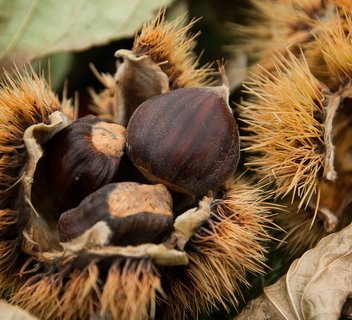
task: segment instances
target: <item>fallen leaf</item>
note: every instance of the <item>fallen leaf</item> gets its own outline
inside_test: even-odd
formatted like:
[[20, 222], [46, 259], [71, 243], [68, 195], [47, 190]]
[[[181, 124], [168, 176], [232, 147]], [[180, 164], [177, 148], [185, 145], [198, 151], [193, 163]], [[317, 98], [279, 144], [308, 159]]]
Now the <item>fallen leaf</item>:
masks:
[[95, 45], [101, 45], [120, 38], [133, 36], [142, 23], [152, 18], [156, 10], [169, 4], [174, 0], [128, 0], [102, 0], [98, 1], [92, 0], [67, 1], [45, 0], [34, 0], [28, 1], [14, 0], [10, 1], [0, 0], [0, 66], [11, 65], [13, 61], [23, 63], [35, 58], [44, 56], [55, 52], [84, 50]]
[[26, 311], [17, 306], [11, 305], [4, 300], [0, 300], [0, 309], [1, 319], [12, 320], [37, 320], [37, 318], [31, 315]]
[[301, 258], [294, 261], [290, 267], [286, 275], [273, 285], [264, 288], [264, 293], [258, 298], [250, 302], [235, 320], [265, 319], [278, 320], [284, 319], [290, 320], [317, 319], [321, 320], [340, 319], [342, 308], [346, 300], [352, 293], [352, 224], [338, 232], [330, 235], [321, 240], [317, 247], [306, 252]]

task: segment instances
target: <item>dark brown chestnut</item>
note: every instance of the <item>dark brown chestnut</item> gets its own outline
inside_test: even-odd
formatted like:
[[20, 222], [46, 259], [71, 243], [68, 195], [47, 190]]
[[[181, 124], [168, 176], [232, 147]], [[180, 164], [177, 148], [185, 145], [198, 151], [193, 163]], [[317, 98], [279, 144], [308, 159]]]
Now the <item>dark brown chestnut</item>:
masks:
[[198, 196], [206, 195], [209, 190], [215, 190], [225, 182], [234, 172], [237, 166], [239, 158], [239, 135], [232, 111], [228, 104], [228, 90], [226, 86], [209, 88], [184, 88], [171, 91], [151, 98], [140, 105], [132, 116], [127, 127], [126, 140], [127, 153], [133, 163], [150, 181], [164, 184], [173, 190]]
[[125, 144], [125, 128], [118, 124], [101, 121], [98, 117], [90, 115], [75, 121], [65, 128], [57, 133], [44, 147], [44, 159], [46, 163], [47, 180], [56, 201], [61, 211], [65, 211], [76, 206], [89, 194], [100, 188], [102, 186], [112, 182], [116, 175], [123, 152]]
[[125, 245], [137, 245], [143, 243], [158, 243], [167, 234], [171, 232], [173, 223], [172, 202], [172, 197], [164, 185], [145, 185], [132, 182], [123, 182], [110, 184], [103, 187], [88, 196], [81, 202], [79, 206], [68, 211], [62, 214], [59, 220], [58, 225], [59, 236], [61, 242], [68, 242], [82, 235], [99, 222], [105, 222], [111, 233], [109, 244], [124, 246]]

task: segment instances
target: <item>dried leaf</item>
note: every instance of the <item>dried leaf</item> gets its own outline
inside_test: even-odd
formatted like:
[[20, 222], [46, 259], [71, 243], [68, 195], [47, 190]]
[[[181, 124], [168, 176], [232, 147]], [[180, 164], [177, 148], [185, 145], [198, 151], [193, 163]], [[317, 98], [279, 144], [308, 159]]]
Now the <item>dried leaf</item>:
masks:
[[83, 50], [95, 45], [101, 45], [120, 38], [132, 36], [145, 20], [152, 18], [154, 9], [170, 4], [173, 0], [151, 0], [147, 1], [141, 0], [128, 1], [120, 0], [103, 0], [99, 1], [89, 0], [72, 1], [38, 0], [26, 1], [16, 0], [10, 1], [0, 0], [0, 65], [10, 65], [13, 60], [20, 64], [36, 57], [40, 57], [52, 53], [62, 51]]
[[347, 298], [352, 292], [352, 224], [341, 231], [330, 235], [326, 237], [319, 243], [317, 247], [308, 251], [299, 259], [294, 261], [286, 275], [273, 285], [265, 288], [263, 295], [249, 303], [249, 304], [236, 319], [279, 319], [299, 320], [308, 319], [339, 319], [343, 305]]
[[11, 305], [4, 300], [0, 300], [0, 311], [1, 317], [2, 319], [13, 320], [36, 320], [37, 318], [31, 315], [26, 311], [17, 306], [15, 306]]

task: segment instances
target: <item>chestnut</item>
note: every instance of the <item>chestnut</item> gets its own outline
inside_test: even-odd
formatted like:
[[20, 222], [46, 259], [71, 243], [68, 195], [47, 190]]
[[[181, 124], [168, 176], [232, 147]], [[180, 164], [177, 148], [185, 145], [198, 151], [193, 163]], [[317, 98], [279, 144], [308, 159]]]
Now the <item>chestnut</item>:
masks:
[[59, 237], [61, 242], [68, 242], [82, 235], [99, 222], [104, 221], [111, 232], [110, 244], [123, 246], [128, 245], [136, 245], [144, 243], [157, 243], [161, 241], [164, 236], [171, 232], [173, 224], [172, 199], [170, 194], [164, 185], [146, 185], [133, 182], [110, 183], [89, 195], [76, 207], [62, 214], [58, 223], [58, 229]]
[[115, 179], [124, 148], [125, 144], [125, 128], [118, 124], [102, 121], [97, 116], [89, 115], [75, 121], [56, 134], [44, 147], [44, 159], [46, 168], [48, 184], [59, 207], [62, 212], [67, 210], [76, 206], [89, 194], [97, 190], [102, 186], [112, 182]]
[[155, 183], [162, 183], [172, 190], [199, 197], [207, 194], [209, 190], [215, 190], [231, 177], [236, 169], [239, 158], [239, 135], [233, 114], [228, 104], [228, 89], [225, 85], [220, 87], [184, 88], [178, 89], [150, 98], [138, 107], [129, 121], [126, 132], [126, 147], [127, 153], [134, 165], [151, 181]]

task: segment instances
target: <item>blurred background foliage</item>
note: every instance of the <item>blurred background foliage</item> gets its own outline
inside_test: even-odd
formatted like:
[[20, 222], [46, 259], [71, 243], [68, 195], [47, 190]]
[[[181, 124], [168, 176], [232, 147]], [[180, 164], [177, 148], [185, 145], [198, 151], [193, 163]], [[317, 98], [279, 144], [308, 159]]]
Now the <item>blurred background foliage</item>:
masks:
[[[167, 1], [156, 1], [156, 7], [161, 2], [167, 3], [167, 17], [171, 19], [187, 12], [188, 22], [193, 18], [199, 19], [194, 25], [191, 31], [194, 34], [200, 32], [195, 50], [200, 57], [200, 66], [224, 58], [227, 63], [227, 71], [234, 88], [240, 81], [243, 75], [238, 75], [237, 61], [232, 54], [232, 47], [235, 41], [231, 23], [241, 23], [245, 17], [243, 9], [248, 5], [248, 1], [242, 0], [181, 0]], [[91, 62], [99, 72], [115, 74], [116, 68], [116, 61], [114, 54], [116, 50], [131, 48], [134, 38], [133, 34], [139, 30], [144, 22], [149, 19], [140, 20], [131, 36], [123, 36], [102, 45], [92, 45], [83, 50], [75, 50], [59, 52], [31, 60], [37, 69], [39, 63], [44, 70], [48, 70], [48, 61], [50, 61], [51, 78], [53, 89], [61, 95], [66, 84], [68, 96], [72, 97], [75, 93], [79, 94], [79, 103], [81, 115], [86, 112], [86, 108], [90, 101], [90, 97], [87, 91], [87, 87], [92, 87], [97, 91], [103, 88], [88, 66]], [[233, 90], [233, 101], [239, 98], [239, 90]], [[146, 18], [151, 16], [145, 13]]]
[[[69, 2], [60, 2], [59, 6], [53, 0], [34, 0], [24, 3], [20, 0], [8, 1], [0, 0], [0, 26], [4, 32], [0, 39], [0, 66], [8, 69], [13, 66], [13, 60], [18, 67], [30, 60], [37, 70], [39, 65], [47, 72], [50, 63], [50, 77], [54, 91], [61, 95], [65, 84], [68, 90], [68, 96], [72, 97], [75, 93], [79, 93], [79, 100], [80, 112], [84, 114], [90, 98], [87, 92], [87, 87], [92, 87], [98, 91], [102, 86], [93, 74], [89, 66], [90, 62], [101, 72], [114, 74], [116, 70], [116, 60], [113, 55], [117, 49], [128, 49], [132, 46], [134, 35], [141, 27], [143, 23], [149, 20], [159, 7], [166, 5], [167, 10], [167, 16], [171, 19], [187, 12], [188, 20], [200, 18], [191, 30], [194, 34], [200, 32], [197, 46], [195, 50], [200, 57], [200, 65], [224, 58], [227, 62], [227, 70], [231, 83], [238, 84], [243, 76], [237, 74], [233, 67], [237, 62], [231, 54], [231, 47], [235, 41], [231, 27], [231, 23], [241, 23], [245, 14], [244, 10], [248, 5], [248, 1], [242, 0], [166, 0], [130, 1], [130, 6], [121, 0], [81, 0], [73, 3]], [[72, 19], [77, 19], [74, 24]], [[126, 23], [125, 19], [131, 22]]]

